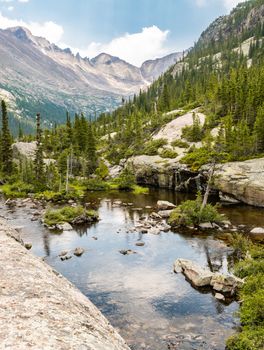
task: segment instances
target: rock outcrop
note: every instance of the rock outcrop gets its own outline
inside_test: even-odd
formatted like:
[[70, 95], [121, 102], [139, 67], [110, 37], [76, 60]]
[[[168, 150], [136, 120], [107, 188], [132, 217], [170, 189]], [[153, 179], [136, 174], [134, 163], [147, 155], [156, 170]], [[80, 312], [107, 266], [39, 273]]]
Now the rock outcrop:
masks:
[[78, 290], [67, 280], [40, 259], [32, 255], [17, 241], [21, 241], [16, 231], [7, 226], [6, 222], [1, 219], [0, 225], [0, 335], [1, 349], [30, 349], [34, 350], [45, 349], [56, 349], [119, 350], [130, 350], [124, 341], [95, 306]]
[[139, 184], [171, 189], [177, 191], [182, 191], [184, 192], [191, 191], [195, 192], [202, 189], [203, 184], [205, 181], [198, 172], [194, 172], [189, 169], [187, 165], [179, 163], [176, 159], [165, 159], [158, 156], [152, 156], [143, 155], [130, 158], [127, 163], [128, 165], [132, 166], [136, 179]]
[[217, 166], [214, 177], [214, 187], [218, 190], [225, 194], [232, 195], [233, 198], [242, 202], [255, 206], [264, 207], [264, 158], [260, 158], [258, 159], [254, 159], [241, 162], [232, 162]]
[[17, 142], [12, 145], [13, 155], [14, 159], [26, 158], [27, 159], [32, 160], [34, 159], [37, 147], [36, 142], [34, 141], [32, 142]]
[[[264, 207], [264, 158], [260, 158], [239, 162], [232, 162], [217, 165], [215, 170], [213, 190], [217, 193], [221, 194], [220, 198], [225, 202], [234, 203], [242, 202], [253, 206]], [[195, 172], [190, 170], [187, 165], [181, 163], [176, 159], [164, 159], [159, 156], [151, 156], [141, 155], [129, 159], [127, 163], [131, 165], [134, 171], [138, 183], [162, 188], [166, 188], [181, 192], [197, 192], [197, 190], [204, 190], [207, 180], [209, 166], [202, 167], [200, 171]]]
[[[33, 142], [17, 142], [12, 145], [13, 156], [14, 160], [18, 160], [16, 161], [22, 160], [26, 160], [33, 161], [34, 159], [37, 147], [36, 141], [31, 141]], [[48, 165], [55, 162], [55, 160], [53, 159], [44, 158], [43, 160], [46, 165]]]
[[153, 139], [159, 139], [164, 138], [169, 142], [171, 142], [177, 139], [181, 139], [182, 133], [182, 129], [187, 126], [192, 126], [193, 124], [193, 114], [194, 112], [199, 119], [202, 126], [203, 125], [204, 125], [205, 120], [205, 116], [204, 114], [199, 112], [199, 109], [194, 109], [189, 112], [178, 117], [173, 120], [165, 125], [166, 126], [162, 127], [160, 131], [154, 135], [153, 134]]
[[212, 272], [208, 269], [204, 268], [190, 260], [184, 259], [177, 259], [174, 264], [174, 272], [178, 273], [182, 272], [191, 283], [196, 287], [211, 287], [214, 291], [230, 295], [235, 295], [237, 291], [243, 284], [243, 280], [235, 276], [231, 275], [227, 275], [216, 272]]

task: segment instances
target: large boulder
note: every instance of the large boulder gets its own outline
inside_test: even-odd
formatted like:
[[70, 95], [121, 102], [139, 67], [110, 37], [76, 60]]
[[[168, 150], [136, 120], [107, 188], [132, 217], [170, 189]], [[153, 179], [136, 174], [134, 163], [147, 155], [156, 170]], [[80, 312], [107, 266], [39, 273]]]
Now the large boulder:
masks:
[[201, 266], [189, 260], [183, 259], [177, 259], [174, 264], [174, 271], [178, 273], [181, 272], [188, 278], [195, 287], [202, 287], [209, 286], [212, 278], [214, 274], [209, 270], [201, 267]]
[[262, 207], [264, 207], [264, 158], [260, 158], [258, 159], [254, 159], [241, 162], [232, 162], [216, 166], [214, 177], [214, 187], [219, 190], [224, 194], [232, 195], [232, 198], [251, 205]]
[[[33, 142], [17, 142], [12, 145], [13, 158], [16, 160], [22, 160], [20, 159], [30, 160], [34, 160], [37, 147], [37, 145], [36, 141], [31, 141]], [[53, 159], [45, 158], [43, 161], [47, 166], [53, 163], [55, 163], [55, 160]]]
[[37, 145], [35, 141], [31, 142], [17, 142], [12, 145], [12, 147], [13, 155], [14, 159], [19, 159], [24, 158], [32, 160], [34, 159], [36, 150], [37, 149]]
[[260, 227], [256, 227], [254, 228], [249, 232], [252, 234], [263, 234], [264, 236], [264, 228]]
[[244, 281], [232, 275], [222, 274], [217, 272], [215, 273], [206, 268], [204, 268], [190, 260], [184, 259], [177, 259], [174, 264], [174, 272], [178, 273], [182, 272], [191, 283], [196, 287], [208, 287], [210, 286], [216, 291], [224, 294], [233, 295], [236, 293], [237, 289], [243, 285]]
[[174, 204], [167, 201], [160, 200], [157, 202], [157, 206], [158, 210], [162, 211], [165, 210], [170, 210], [176, 208], [176, 206]]
[[192, 126], [193, 124], [193, 114], [194, 112], [199, 119], [202, 126], [203, 125], [205, 121], [205, 116], [203, 113], [199, 113], [197, 108], [181, 116], [179, 116], [167, 124], [159, 130], [159, 132], [153, 135], [153, 139], [159, 139], [164, 138], [171, 142], [177, 139], [181, 139], [182, 135], [182, 129], [187, 126]]
[[232, 295], [236, 293], [237, 288], [240, 288], [243, 284], [243, 280], [231, 275], [225, 275], [218, 273], [214, 273], [212, 278], [210, 282], [210, 284], [214, 290], [223, 293], [227, 293]]

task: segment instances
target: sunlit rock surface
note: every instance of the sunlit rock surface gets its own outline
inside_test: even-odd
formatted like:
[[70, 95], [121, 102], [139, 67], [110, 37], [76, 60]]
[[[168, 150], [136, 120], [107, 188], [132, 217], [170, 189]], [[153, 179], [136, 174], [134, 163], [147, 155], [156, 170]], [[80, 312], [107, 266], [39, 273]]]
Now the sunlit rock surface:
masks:
[[16, 231], [8, 227], [5, 221], [1, 218], [0, 223], [0, 337], [1, 349], [46, 349], [57, 349], [122, 350], [129, 350], [124, 341], [95, 306], [78, 290], [69, 282], [40, 259], [33, 256], [19, 243], [19, 236]]

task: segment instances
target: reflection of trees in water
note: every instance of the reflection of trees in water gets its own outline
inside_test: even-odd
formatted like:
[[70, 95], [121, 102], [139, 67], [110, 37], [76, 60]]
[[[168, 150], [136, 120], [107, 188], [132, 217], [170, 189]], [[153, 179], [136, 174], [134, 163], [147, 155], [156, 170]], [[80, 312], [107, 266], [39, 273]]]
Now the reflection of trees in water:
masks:
[[87, 224], [75, 226], [74, 229], [79, 236], [81, 237], [85, 235], [87, 236], [88, 234], [88, 230], [92, 227], [90, 226], [96, 227], [98, 223], [95, 223], [91, 224]]
[[225, 306], [220, 302], [216, 299], [215, 298], [214, 306], [215, 304], [215, 309], [217, 314], [222, 314], [224, 312], [224, 308]]
[[215, 256], [211, 256], [210, 250], [209, 249], [207, 243], [205, 243], [204, 246], [205, 253], [208, 266], [211, 272], [215, 272], [220, 270], [222, 268], [223, 264], [223, 254], [220, 253]]
[[45, 252], [47, 256], [50, 256], [50, 236], [49, 232], [45, 231], [43, 233], [43, 243]]

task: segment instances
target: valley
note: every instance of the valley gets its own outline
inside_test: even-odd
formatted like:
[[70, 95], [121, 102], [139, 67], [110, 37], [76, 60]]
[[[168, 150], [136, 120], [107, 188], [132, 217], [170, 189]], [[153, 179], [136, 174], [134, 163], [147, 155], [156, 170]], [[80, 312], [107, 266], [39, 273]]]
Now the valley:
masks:
[[[0, 338], [4, 347], [42, 349], [88, 348], [92, 350], [177, 350], [262, 350], [264, 345], [263, 302], [264, 220], [264, 0], [249, 0], [238, 4], [229, 14], [216, 19], [202, 33], [191, 49], [148, 60], [139, 67], [107, 53], [101, 53], [90, 59], [58, 46], [20, 26], [0, 30], [0, 64], [2, 68], [0, 82], [1, 117], [0, 158], [0, 255], [0, 268], [5, 279], [0, 298]], [[45, 338], [38, 340], [42, 325]], [[122, 39], [131, 40], [131, 35], [126, 33]], [[52, 285], [52, 296], [46, 287]], [[7, 310], [6, 300], [13, 306]]]

